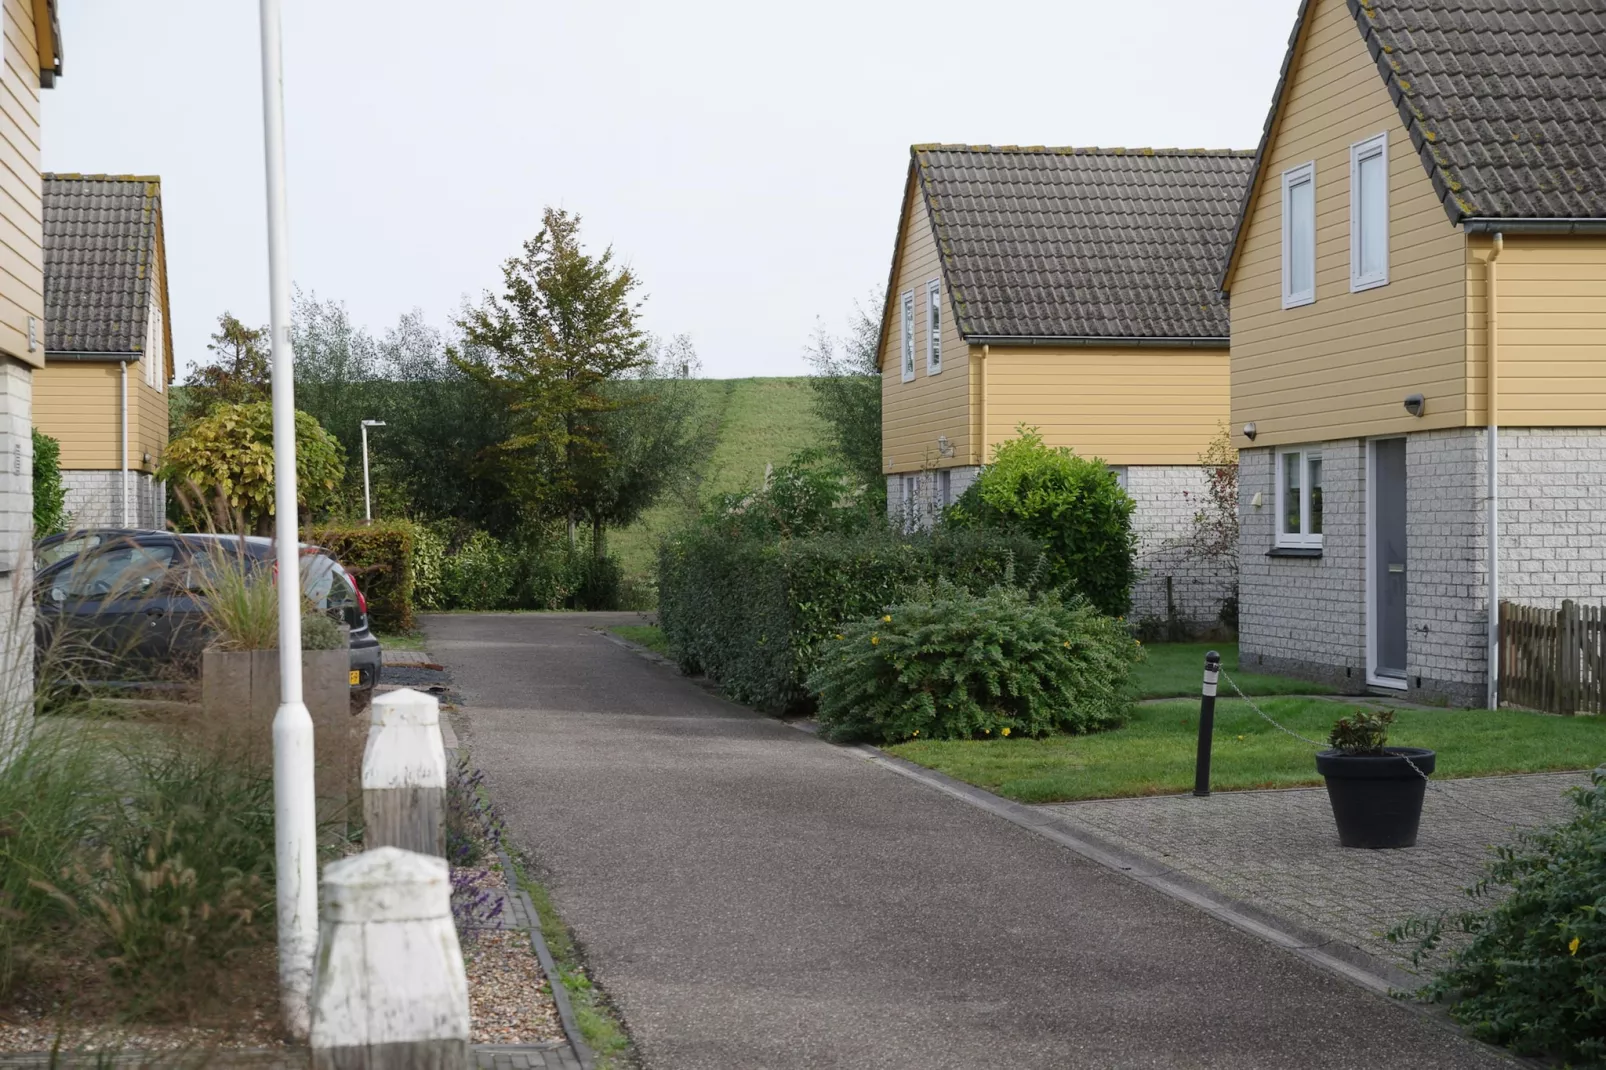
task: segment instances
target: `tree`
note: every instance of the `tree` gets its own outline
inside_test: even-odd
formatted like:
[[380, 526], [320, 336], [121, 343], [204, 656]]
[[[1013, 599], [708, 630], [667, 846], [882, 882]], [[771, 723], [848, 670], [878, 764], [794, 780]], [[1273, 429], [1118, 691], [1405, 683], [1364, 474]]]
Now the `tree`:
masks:
[[712, 430], [697, 419], [699, 399], [691, 385], [691, 378], [701, 367], [689, 337], [680, 335], [666, 343], [654, 338], [649, 344], [648, 361], [637, 375], [608, 384], [606, 388], [615, 405], [598, 415], [597, 436], [602, 448], [587, 452], [576, 474], [575, 501], [593, 526], [592, 551], [599, 558], [605, 555], [605, 529], [629, 525], [665, 493], [686, 482], [712, 446]]
[[219, 328], [206, 348], [215, 355], [212, 362], [194, 367], [185, 381], [185, 415], [191, 418], [205, 417], [216, 406], [224, 404], [245, 404], [268, 400], [270, 396], [270, 344], [268, 327], [248, 328], [230, 313], [224, 312], [219, 318]]
[[1239, 577], [1239, 466], [1237, 450], [1232, 447], [1229, 433], [1224, 424], [1199, 458], [1206, 479], [1203, 492], [1183, 492], [1184, 499], [1198, 506], [1193, 515], [1183, 548], [1188, 557], [1222, 570], [1230, 579], [1231, 592], [1225, 600], [1221, 612], [1222, 621], [1235, 628], [1237, 624]]
[[66, 490], [60, 469], [60, 446], [57, 440], [33, 427], [32, 432], [33, 466], [32, 481], [34, 538], [40, 538], [65, 530], [68, 519], [65, 509]]
[[[270, 401], [244, 404], [221, 404], [189, 427], [184, 434], [170, 442], [159, 477], [171, 483], [182, 499], [191, 495], [201, 500], [185, 502], [190, 509], [210, 509], [208, 521], [218, 527], [262, 535], [272, 534], [275, 499], [272, 412]], [[345, 468], [339, 443], [306, 412], [295, 413], [298, 505], [308, 513], [322, 509], [335, 495]]]
[[451, 352], [454, 363], [466, 374], [502, 396], [512, 418], [512, 432], [495, 450], [508, 467], [509, 485], [521, 503], [533, 516], [566, 518], [572, 540], [576, 518], [600, 507], [598, 481], [609, 470], [607, 415], [640, 399], [630, 392], [612, 388], [619, 381], [639, 376], [647, 364], [645, 336], [639, 326], [638, 279], [628, 268], [615, 267], [611, 247], [594, 256], [584, 251], [579, 240], [580, 217], [548, 207], [541, 231], [503, 265], [504, 291], [500, 297], [488, 294], [478, 308], [469, 309], [461, 321], [462, 345]]
[[885, 508], [886, 485], [883, 467], [881, 415], [882, 385], [879, 363], [880, 315], [856, 304], [846, 337], [836, 339], [820, 326], [805, 354], [814, 372], [811, 382], [814, 391], [816, 412], [829, 426], [836, 449], [853, 478], [864, 483], [868, 496]]

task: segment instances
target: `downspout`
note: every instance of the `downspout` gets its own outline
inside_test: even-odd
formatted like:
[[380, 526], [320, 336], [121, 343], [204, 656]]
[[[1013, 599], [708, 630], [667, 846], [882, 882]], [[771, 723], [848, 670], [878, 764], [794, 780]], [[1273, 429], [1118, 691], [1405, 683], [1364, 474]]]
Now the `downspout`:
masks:
[[1497, 710], [1499, 701], [1499, 549], [1498, 372], [1497, 261], [1503, 249], [1503, 233], [1495, 232], [1486, 260], [1487, 440], [1488, 520], [1488, 562], [1487, 707]]
[[990, 354], [990, 345], [984, 344], [981, 348], [981, 360], [979, 368], [979, 397], [978, 401], [979, 421], [979, 433], [976, 448], [975, 462], [978, 466], [986, 464], [988, 439], [987, 406], [987, 365]]
[[120, 363], [121, 445], [121, 491], [122, 525], [126, 530], [130, 525], [128, 417], [128, 361], [123, 359]]

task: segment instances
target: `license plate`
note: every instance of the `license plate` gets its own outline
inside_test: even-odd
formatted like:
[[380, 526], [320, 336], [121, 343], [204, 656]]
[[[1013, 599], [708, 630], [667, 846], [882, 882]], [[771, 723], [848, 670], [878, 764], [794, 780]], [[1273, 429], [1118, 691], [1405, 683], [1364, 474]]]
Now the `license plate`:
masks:
[[356, 686], [360, 684], [361, 678], [361, 674], [360, 670], [351, 670], [349, 673], [349, 682], [351, 686]]

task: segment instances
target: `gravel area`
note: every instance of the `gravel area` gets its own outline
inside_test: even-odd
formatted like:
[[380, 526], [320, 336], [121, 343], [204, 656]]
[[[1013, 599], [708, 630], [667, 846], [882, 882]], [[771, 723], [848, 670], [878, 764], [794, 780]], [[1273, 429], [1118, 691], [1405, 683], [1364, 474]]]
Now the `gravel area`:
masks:
[[133, 1049], [160, 1052], [279, 1048], [284, 1046], [277, 1020], [267, 1020], [260, 1014], [226, 1029], [176, 1026], [115, 1026], [102, 1023], [66, 1022], [48, 1015], [32, 1016], [12, 1010], [0, 1022], [0, 1053], [49, 1051], [59, 1043], [62, 1049], [80, 1052], [114, 1052]]
[[528, 1044], [565, 1039], [549, 987], [532, 948], [528, 933], [520, 930], [487, 930], [478, 932], [463, 948], [469, 982], [472, 1030], [470, 1042], [478, 1044]]

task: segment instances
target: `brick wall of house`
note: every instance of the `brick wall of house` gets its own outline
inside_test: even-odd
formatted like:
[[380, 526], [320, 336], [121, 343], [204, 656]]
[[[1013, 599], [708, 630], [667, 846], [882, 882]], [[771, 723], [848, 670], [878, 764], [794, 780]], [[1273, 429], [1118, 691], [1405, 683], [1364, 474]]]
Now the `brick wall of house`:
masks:
[[[66, 495], [65, 507], [74, 528], [123, 527], [121, 472], [117, 470], [62, 470]], [[129, 526], [140, 528], [163, 528], [166, 522], [166, 486], [149, 474], [131, 471], [128, 476], [130, 497]]]
[[1407, 529], [1407, 698], [1475, 707], [1485, 702], [1486, 636], [1486, 455], [1483, 431], [1463, 428], [1415, 433], [1406, 439]]
[[[975, 480], [981, 469], [977, 466], [956, 466], [945, 469], [901, 473], [887, 476], [887, 501], [888, 517], [908, 527], [916, 527], [929, 530], [940, 515], [943, 508], [940, 471], [949, 472], [949, 502], [956, 500]], [[912, 480], [912, 498], [905, 481]]]
[[[1274, 544], [1275, 498], [1273, 452], [1265, 448], [1239, 451], [1240, 540], [1240, 662], [1245, 669], [1281, 672], [1330, 683], [1344, 690], [1359, 691], [1365, 688], [1365, 520], [1364, 443], [1356, 439], [1321, 444], [1323, 468], [1323, 554], [1316, 558], [1267, 556]], [[1257, 492], [1262, 498], [1258, 507], [1252, 503]]]
[[1233, 592], [1233, 575], [1230, 561], [1202, 560], [1188, 550], [1194, 515], [1205, 505], [1206, 471], [1199, 465], [1147, 465], [1125, 467], [1126, 489], [1134, 501], [1133, 527], [1137, 540], [1137, 562], [1142, 572], [1133, 590], [1132, 620], [1165, 619], [1168, 613], [1166, 579], [1171, 579], [1171, 598], [1179, 619], [1196, 630], [1219, 625], [1223, 603]]

